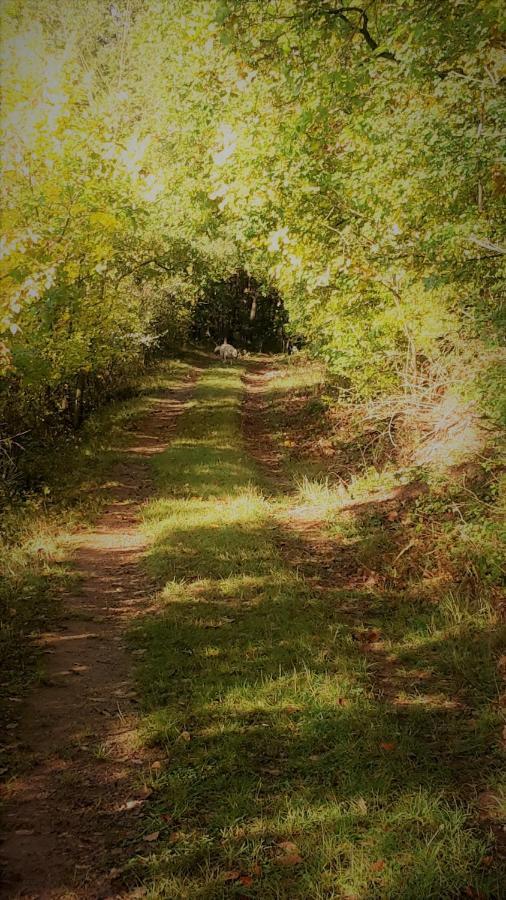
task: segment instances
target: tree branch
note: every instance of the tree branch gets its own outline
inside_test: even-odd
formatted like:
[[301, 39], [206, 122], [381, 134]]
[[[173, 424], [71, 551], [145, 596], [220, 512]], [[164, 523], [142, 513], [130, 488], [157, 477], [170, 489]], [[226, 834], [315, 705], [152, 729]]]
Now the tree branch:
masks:
[[480, 238], [474, 234], [471, 234], [468, 238], [469, 242], [474, 244], [483, 249], [491, 251], [496, 254], [502, 255], [506, 254], [506, 247], [503, 246], [491, 241], [487, 238]]
[[[360, 33], [371, 50], [377, 51], [380, 45], [373, 37], [369, 30], [369, 25], [368, 14], [363, 8], [355, 6], [337, 8], [324, 6], [320, 10], [323, 14], [337, 17], [356, 30]], [[376, 56], [390, 60], [390, 61], [399, 62], [395, 54], [388, 50], [384, 50], [376, 53]], [[358, 13], [360, 17], [360, 25], [356, 26], [348, 17], [347, 13]]]
[[[393, 52], [386, 49], [376, 52], [380, 46], [369, 30], [369, 20], [368, 13], [360, 6], [348, 6], [334, 7], [323, 5], [323, 6], [313, 6], [312, 15], [321, 15], [339, 18], [351, 28], [361, 34], [369, 48], [374, 52], [376, 57], [387, 59], [400, 64], [399, 58]], [[458, 75], [465, 78], [469, 77], [461, 67], [457, 66], [444, 69], [435, 69], [435, 73], [442, 81], [451, 75]], [[271, 16], [268, 18], [287, 20], [299, 20], [303, 17], [300, 13], [293, 15], [283, 15]], [[347, 16], [356, 12], [360, 18], [360, 25], [356, 24]], [[501, 79], [498, 83], [505, 80]]]
[[126, 277], [131, 275], [141, 268], [150, 265], [156, 265], [163, 269], [170, 274], [172, 274], [172, 270], [159, 261], [157, 258], [151, 258], [140, 263], [121, 275], [117, 280], [117, 284]]

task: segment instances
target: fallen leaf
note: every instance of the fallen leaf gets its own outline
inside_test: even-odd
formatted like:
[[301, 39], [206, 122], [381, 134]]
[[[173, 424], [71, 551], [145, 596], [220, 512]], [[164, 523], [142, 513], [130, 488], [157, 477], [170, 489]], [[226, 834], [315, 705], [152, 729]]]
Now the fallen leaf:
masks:
[[398, 518], [399, 514], [396, 510], [392, 510], [392, 511], [388, 513], [387, 518], [390, 522], [394, 521]]
[[15, 834], [19, 836], [29, 836], [34, 834], [34, 830], [28, 829], [19, 829], [15, 831]]
[[256, 864], [251, 867], [251, 872], [258, 877], [259, 876], [261, 875], [262, 871], [260, 865]]
[[299, 849], [297, 845], [293, 842], [289, 841], [282, 841], [277, 844], [278, 847], [288, 853], [298, 853]]
[[173, 816], [169, 814], [163, 814], [160, 816], [163, 821], [167, 823], [171, 822], [173, 820]]
[[241, 875], [239, 879], [240, 882], [245, 886], [250, 886], [253, 882], [253, 878], [249, 875]]
[[364, 639], [368, 642], [370, 643], [375, 642], [380, 638], [381, 634], [379, 630], [377, 629], [369, 629], [371, 630], [367, 631]]
[[383, 870], [385, 868], [385, 864], [384, 860], [379, 860], [375, 862], [371, 865], [371, 870], [375, 872], [379, 872]]
[[224, 873], [223, 872], [222, 880], [227, 882], [230, 881], [234, 881], [240, 878], [240, 871], [238, 870], [232, 870]]
[[143, 840], [147, 842], [152, 842], [157, 840], [159, 836], [160, 832], [156, 831], [144, 836]]
[[151, 769], [157, 771], [161, 770], [162, 768], [162, 762], [160, 761], [156, 761], [151, 764]]
[[348, 706], [349, 704], [349, 700], [345, 698], [339, 698], [337, 702], [339, 706], [344, 707]]
[[381, 742], [379, 745], [380, 749], [387, 751], [391, 751], [395, 750], [396, 746], [397, 745], [393, 742]]
[[497, 795], [490, 791], [485, 791], [480, 794], [477, 799], [479, 809], [483, 812], [496, 812], [499, 804], [499, 800]]
[[377, 585], [379, 581], [379, 578], [377, 574], [373, 573], [374, 574], [369, 575], [365, 581], [365, 583], [364, 581], [365, 586], [370, 586], [372, 587]]
[[120, 806], [120, 811], [131, 811], [139, 808], [144, 804], [144, 800], [140, 799], [132, 799], [127, 801], [121, 808]]
[[352, 632], [352, 638], [360, 643], [365, 644], [377, 641], [380, 637], [380, 631], [377, 629], [371, 629], [367, 630], [359, 630]]
[[482, 858], [481, 863], [484, 866], [488, 867], [492, 865], [493, 861], [493, 856], [489, 855]]
[[191, 736], [189, 732], [185, 731], [182, 731], [180, 735], [181, 739], [185, 741], [185, 742], [189, 742], [191, 740]]
[[76, 664], [71, 667], [70, 671], [74, 674], [82, 675], [84, 672], [88, 670], [88, 666], [81, 664]]

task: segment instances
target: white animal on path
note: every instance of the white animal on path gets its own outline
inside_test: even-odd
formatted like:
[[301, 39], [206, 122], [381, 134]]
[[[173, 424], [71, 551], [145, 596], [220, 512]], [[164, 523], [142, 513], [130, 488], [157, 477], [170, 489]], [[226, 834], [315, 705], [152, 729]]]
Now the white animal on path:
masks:
[[224, 339], [223, 344], [216, 346], [214, 352], [219, 354], [222, 361], [230, 361], [238, 357], [238, 352], [236, 348], [235, 348]]

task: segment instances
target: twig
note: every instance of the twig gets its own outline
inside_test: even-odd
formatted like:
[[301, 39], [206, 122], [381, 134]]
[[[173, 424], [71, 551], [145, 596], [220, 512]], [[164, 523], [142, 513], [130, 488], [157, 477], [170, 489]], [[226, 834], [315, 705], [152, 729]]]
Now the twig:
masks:
[[506, 248], [500, 245], [493, 242], [486, 238], [480, 238], [474, 234], [471, 234], [468, 239], [468, 241], [484, 249], [489, 250], [502, 255], [506, 254]]
[[417, 544], [416, 540], [412, 539], [397, 555], [392, 562], [392, 565], [394, 565], [402, 555], [406, 552], [411, 548]]

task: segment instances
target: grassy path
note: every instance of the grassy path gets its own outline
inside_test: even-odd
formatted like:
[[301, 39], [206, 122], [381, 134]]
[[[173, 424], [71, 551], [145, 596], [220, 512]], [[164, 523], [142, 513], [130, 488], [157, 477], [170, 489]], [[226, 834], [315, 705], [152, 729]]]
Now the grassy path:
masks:
[[[139, 400], [110, 409], [80, 450], [61, 457], [48, 508], [33, 509], [23, 542], [2, 545], [9, 573], [0, 590], [6, 672], [2, 680], [7, 722], [4, 741], [7, 815], [2, 851], [9, 879], [3, 897], [29, 896], [51, 900], [241, 898], [273, 900], [503, 898], [499, 856], [501, 828], [497, 814], [500, 757], [495, 658], [499, 636], [492, 616], [471, 608], [462, 621], [453, 610], [416, 605], [409, 597], [367, 588], [359, 578], [360, 553], [385, 545], [384, 523], [376, 517], [363, 522], [358, 540], [343, 541], [302, 508], [278, 440], [273, 440], [276, 391], [269, 373], [249, 372], [246, 409], [242, 369], [195, 357], [194, 362], [162, 365]], [[45, 621], [54, 623], [38, 642], [48, 653], [45, 673], [24, 706], [18, 697], [35, 677], [31, 635]], [[67, 562], [73, 544], [81, 580]], [[13, 531], [22, 511], [12, 510]]]
[[142, 823], [144, 842], [120, 875], [126, 885], [141, 884], [150, 898], [199, 898], [249, 897], [318, 900], [329, 898], [501, 897], [500, 877], [490, 862], [486, 833], [474, 828], [465, 803], [453, 787], [452, 761], [431, 741], [430, 719], [416, 712], [403, 716], [375, 695], [365, 655], [355, 641], [342, 591], [315, 583], [280, 553], [279, 514], [290, 498], [263, 493], [258, 469], [244, 447], [241, 431], [241, 374], [238, 369], [215, 366], [206, 371], [170, 447], [154, 461], [159, 496], [145, 507], [144, 524], [152, 545], [145, 564], [160, 586], [159, 609], [132, 630], [132, 644], [142, 652], [137, 673], [144, 701], [143, 735], [158, 757], [150, 783], [152, 791]]

